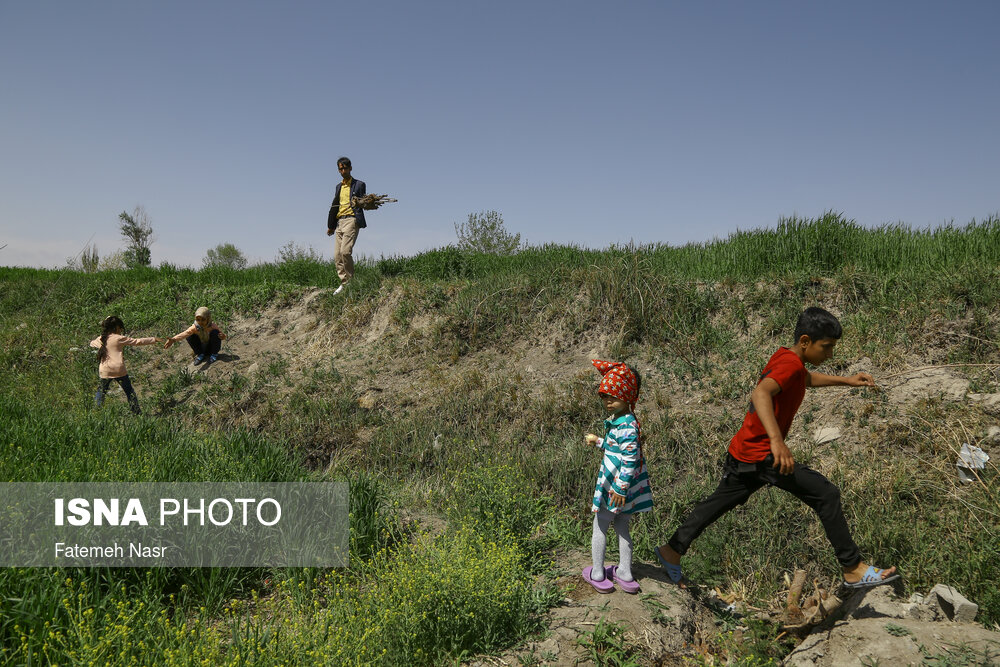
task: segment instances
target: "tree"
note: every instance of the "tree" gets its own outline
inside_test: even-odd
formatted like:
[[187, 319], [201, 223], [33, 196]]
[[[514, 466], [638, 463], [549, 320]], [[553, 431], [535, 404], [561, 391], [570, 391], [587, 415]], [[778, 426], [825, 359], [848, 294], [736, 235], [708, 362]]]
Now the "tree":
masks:
[[125, 263], [130, 268], [151, 265], [151, 253], [150, 246], [153, 241], [153, 231], [149, 217], [143, 206], [139, 205], [129, 214], [123, 211], [119, 216], [121, 234], [128, 244], [124, 254]]
[[521, 247], [520, 234], [511, 234], [505, 228], [502, 216], [499, 212], [492, 210], [469, 214], [467, 223], [455, 224], [456, 233], [458, 238], [458, 249], [465, 251], [471, 251], [502, 255], [516, 254]]
[[237, 270], [241, 270], [247, 267], [248, 262], [246, 258], [240, 250], [234, 245], [230, 243], [225, 243], [208, 250], [202, 264], [207, 268], [210, 267], [222, 266]]

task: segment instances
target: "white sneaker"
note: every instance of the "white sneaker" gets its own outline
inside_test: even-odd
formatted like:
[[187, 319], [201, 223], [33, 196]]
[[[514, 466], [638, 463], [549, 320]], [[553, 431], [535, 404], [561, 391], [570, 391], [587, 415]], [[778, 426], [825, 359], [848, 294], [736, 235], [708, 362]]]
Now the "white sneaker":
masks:
[[342, 284], [332, 293], [335, 295], [340, 293], [344, 289], [344, 285]]

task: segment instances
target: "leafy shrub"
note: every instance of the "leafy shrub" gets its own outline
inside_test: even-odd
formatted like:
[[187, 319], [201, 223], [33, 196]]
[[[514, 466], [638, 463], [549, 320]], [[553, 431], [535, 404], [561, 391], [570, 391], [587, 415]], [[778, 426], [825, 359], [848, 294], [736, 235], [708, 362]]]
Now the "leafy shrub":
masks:
[[310, 245], [307, 249], [298, 245], [292, 241], [278, 249], [278, 263], [285, 264], [299, 262], [307, 262], [318, 263], [323, 261], [322, 255], [314, 248]]
[[208, 250], [206, 256], [203, 260], [203, 264], [206, 268], [219, 266], [239, 270], [245, 269], [248, 263], [246, 258], [240, 250], [234, 245], [230, 243], [225, 243]]
[[501, 255], [509, 255], [517, 253], [521, 246], [520, 234], [511, 234], [505, 228], [502, 215], [498, 211], [491, 210], [478, 213], [470, 213], [467, 222], [460, 225], [455, 224], [456, 233], [458, 238], [458, 248], [463, 251], [470, 251]]
[[99, 266], [99, 271], [119, 271], [128, 268], [125, 256], [121, 250], [117, 250], [100, 259]]

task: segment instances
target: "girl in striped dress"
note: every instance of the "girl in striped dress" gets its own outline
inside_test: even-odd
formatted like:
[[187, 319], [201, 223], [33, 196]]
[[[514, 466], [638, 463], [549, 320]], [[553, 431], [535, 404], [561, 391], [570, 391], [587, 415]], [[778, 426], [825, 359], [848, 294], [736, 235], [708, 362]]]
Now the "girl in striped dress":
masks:
[[[604, 375], [597, 391], [610, 416], [605, 421], [605, 438], [591, 434], [585, 436], [586, 443], [603, 451], [603, 458], [592, 502], [594, 517], [592, 544], [592, 566], [583, 570], [583, 578], [601, 593], [611, 592], [616, 584], [627, 593], [638, 593], [639, 585], [633, 578], [631, 570], [633, 542], [628, 528], [633, 514], [652, 511], [652, 499], [646, 466], [642, 452], [640, 424], [634, 413], [640, 385], [640, 380], [637, 370], [623, 363], [592, 360], [593, 365]], [[613, 524], [619, 539], [619, 565], [604, 567], [608, 528]]]

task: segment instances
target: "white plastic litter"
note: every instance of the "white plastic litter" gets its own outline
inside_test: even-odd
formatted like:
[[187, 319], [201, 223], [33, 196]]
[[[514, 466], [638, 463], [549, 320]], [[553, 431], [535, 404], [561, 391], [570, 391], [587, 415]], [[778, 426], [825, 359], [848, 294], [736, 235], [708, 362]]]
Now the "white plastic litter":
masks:
[[989, 461], [990, 457], [981, 448], [964, 443], [960, 451], [958, 460], [956, 463], [960, 481], [968, 483], [976, 481], [977, 477], [972, 471], [985, 470], [985, 464]]
[[817, 445], [824, 444], [839, 439], [841, 436], [841, 432], [839, 428], [835, 427], [825, 427], [817, 430], [814, 434], [814, 440]]

